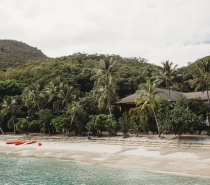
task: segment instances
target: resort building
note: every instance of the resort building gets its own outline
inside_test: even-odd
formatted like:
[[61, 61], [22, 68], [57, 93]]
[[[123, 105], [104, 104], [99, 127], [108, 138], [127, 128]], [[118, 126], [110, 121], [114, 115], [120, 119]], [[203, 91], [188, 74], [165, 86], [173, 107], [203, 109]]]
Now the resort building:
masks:
[[[172, 102], [174, 102], [180, 97], [185, 97], [187, 99], [199, 99], [203, 101], [207, 101], [208, 100], [207, 93], [206, 91], [202, 92], [203, 91], [195, 92], [190, 92], [186, 93], [177, 91], [170, 90], [170, 96], [169, 94], [169, 90], [167, 89], [157, 89], [160, 90], [159, 96], [164, 100]], [[122, 111], [126, 110], [130, 110], [128, 109], [135, 107], [136, 103], [136, 99], [140, 96], [140, 93], [137, 93], [136, 91], [136, 93], [129, 95], [123, 98], [115, 104], [120, 105]]]

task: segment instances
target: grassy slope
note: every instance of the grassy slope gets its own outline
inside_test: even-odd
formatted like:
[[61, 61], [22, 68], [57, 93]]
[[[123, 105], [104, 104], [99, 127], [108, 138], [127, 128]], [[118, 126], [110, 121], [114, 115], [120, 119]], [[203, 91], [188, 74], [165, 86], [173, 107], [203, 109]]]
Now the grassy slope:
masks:
[[48, 58], [47, 57], [46, 55], [42, 53], [42, 51], [37, 49], [37, 48], [30, 46], [22, 42], [11, 40], [0, 40], [0, 70], [5, 70], [6, 68], [13, 67], [23, 64], [29, 60], [36, 60], [44, 58]]

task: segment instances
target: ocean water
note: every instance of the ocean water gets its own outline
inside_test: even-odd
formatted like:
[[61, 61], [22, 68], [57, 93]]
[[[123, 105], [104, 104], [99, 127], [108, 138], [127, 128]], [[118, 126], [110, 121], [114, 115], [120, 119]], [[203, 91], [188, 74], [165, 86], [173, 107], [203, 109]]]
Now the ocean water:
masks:
[[63, 160], [43, 158], [21, 157], [15, 157], [0, 155], [0, 184], [3, 185], [210, 185], [210, 178], [192, 177], [179, 176], [160, 174], [147, 172], [143, 172], [138, 170], [131, 170], [117, 169], [95, 164], [90, 164], [67, 161]]

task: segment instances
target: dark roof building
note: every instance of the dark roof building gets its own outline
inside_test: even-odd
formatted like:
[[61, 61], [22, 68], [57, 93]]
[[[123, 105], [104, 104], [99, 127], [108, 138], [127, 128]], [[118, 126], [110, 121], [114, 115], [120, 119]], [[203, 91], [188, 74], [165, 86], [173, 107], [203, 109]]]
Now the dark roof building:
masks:
[[[164, 100], [174, 102], [180, 97], [182, 96], [186, 98], [187, 99], [198, 99], [198, 98], [202, 100], [208, 100], [206, 91], [202, 92], [203, 91], [195, 92], [191, 92], [187, 93], [176, 91], [170, 90], [170, 96], [169, 94], [169, 90], [165, 89], [157, 89], [160, 90], [159, 96]], [[132, 105], [136, 103], [136, 99], [140, 96], [140, 93], [137, 93], [137, 92], [133, 94], [125, 97], [120, 100], [117, 104], [128, 104]]]

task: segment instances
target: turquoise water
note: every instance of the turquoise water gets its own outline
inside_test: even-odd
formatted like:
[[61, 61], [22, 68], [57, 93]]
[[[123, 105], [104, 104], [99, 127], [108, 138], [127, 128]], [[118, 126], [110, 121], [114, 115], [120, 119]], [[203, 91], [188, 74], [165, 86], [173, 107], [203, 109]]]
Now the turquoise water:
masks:
[[127, 170], [111, 168], [98, 165], [94, 164], [78, 163], [67, 161], [55, 159], [36, 158], [22, 157], [16, 157], [0, 156], [0, 184], [3, 185], [210, 185], [210, 178], [189, 177], [168, 175], [144, 172], [137, 170]]

